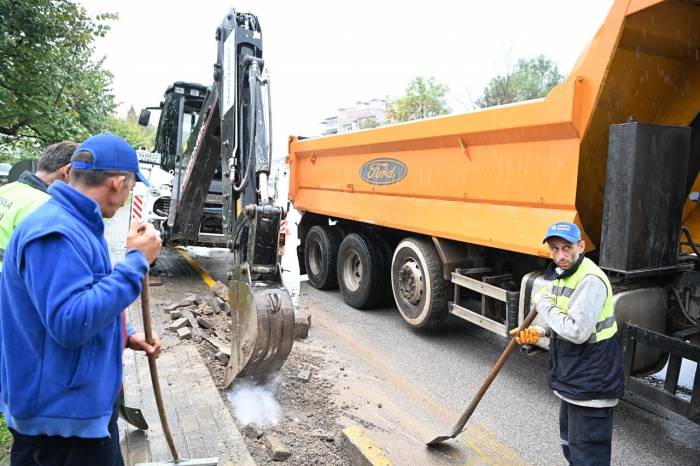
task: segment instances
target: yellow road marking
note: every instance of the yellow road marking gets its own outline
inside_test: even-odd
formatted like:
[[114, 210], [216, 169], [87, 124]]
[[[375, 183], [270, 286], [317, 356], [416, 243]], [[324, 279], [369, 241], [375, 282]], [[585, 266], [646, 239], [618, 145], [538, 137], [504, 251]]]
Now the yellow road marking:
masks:
[[385, 452], [367, 436], [361, 426], [355, 425], [343, 429], [343, 433], [347, 439], [372, 466], [391, 466], [392, 464]]
[[203, 270], [199, 264], [191, 257], [188, 254], [184, 248], [178, 247], [177, 246], [176, 250], [189, 264], [194, 270], [198, 273], [202, 280], [208, 287], [213, 288], [216, 282], [207, 272]]

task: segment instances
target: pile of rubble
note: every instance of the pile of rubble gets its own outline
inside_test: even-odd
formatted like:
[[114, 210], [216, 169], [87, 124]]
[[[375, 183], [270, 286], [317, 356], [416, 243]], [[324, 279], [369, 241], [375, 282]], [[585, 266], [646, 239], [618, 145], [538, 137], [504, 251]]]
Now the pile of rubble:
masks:
[[[188, 294], [180, 302], [167, 302], [163, 303], [162, 309], [170, 318], [172, 322], [167, 326], [168, 330], [176, 333], [180, 340], [189, 340], [194, 339], [197, 344], [204, 340], [211, 344], [217, 359], [225, 366], [230, 355], [231, 310], [228, 300], [228, 288], [220, 282], [215, 283], [211, 294], [203, 295]], [[309, 315], [295, 317], [294, 333], [295, 339], [303, 339], [307, 337], [311, 322]]]
[[175, 333], [180, 340], [192, 340], [198, 344], [204, 341], [211, 345], [214, 356], [224, 367], [227, 363], [230, 353], [231, 310], [228, 302], [228, 290], [224, 284], [217, 282], [211, 294], [198, 296], [194, 294], [188, 294], [181, 300], [177, 302], [163, 302], [161, 309], [168, 315], [171, 322], [166, 329]]
[[[254, 423], [239, 425], [251, 452], [258, 464], [265, 464], [269, 461], [286, 461], [291, 465], [324, 464], [333, 465], [346, 464], [343, 453], [339, 451], [339, 439], [335, 436], [337, 408], [331, 400], [332, 384], [324, 377], [316, 377], [321, 363], [316, 355], [310, 354], [306, 346], [297, 342], [292, 353], [282, 369], [278, 386], [275, 392], [285, 414], [276, 425], [261, 427]], [[224, 387], [224, 373], [231, 351], [231, 309], [228, 303], [228, 289], [218, 281], [208, 294], [188, 294], [178, 301], [165, 301], [160, 303], [160, 307], [169, 323], [166, 328], [186, 344], [196, 344], [222, 397], [227, 401], [227, 392]], [[307, 339], [311, 323], [310, 315], [297, 310], [294, 329], [296, 340]]]

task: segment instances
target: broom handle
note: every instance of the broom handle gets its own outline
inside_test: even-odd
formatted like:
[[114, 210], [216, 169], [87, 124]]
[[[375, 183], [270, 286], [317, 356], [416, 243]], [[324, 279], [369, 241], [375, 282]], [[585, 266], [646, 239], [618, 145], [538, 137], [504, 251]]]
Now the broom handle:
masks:
[[[177, 463], [180, 459], [171, 433], [165, 411], [159, 380], [155, 358], [148, 357], [148, 361], [151, 379], [159, 416], [163, 431], [173, 458], [173, 462]], [[150, 310], [150, 298], [148, 278], [148, 272], [142, 281], [141, 302], [143, 323], [146, 341], [150, 345], [154, 344], [152, 325]]]

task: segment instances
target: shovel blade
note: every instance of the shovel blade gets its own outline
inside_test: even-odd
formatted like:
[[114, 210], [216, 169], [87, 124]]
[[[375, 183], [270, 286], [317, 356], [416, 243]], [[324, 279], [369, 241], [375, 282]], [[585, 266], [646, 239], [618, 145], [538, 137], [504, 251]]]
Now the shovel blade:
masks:
[[459, 433], [458, 431], [456, 434], [449, 435], [445, 436], [439, 436], [427, 443], [426, 444], [428, 447], [437, 445], [447, 440], [455, 438]]
[[182, 459], [177, 462], [171, 461], [150, 462], [146, 463], [137, 463], [137, 466], [202, 466], [217, 466], [219, 462], [219, 457], [210, 457], [212, 458], [188, 459]]
[[128, 423], [141, 430], [146, 431], [149, 427], [147, 422], [140, 409], [126, 406], [124, 403], [123, 395], [120, 395], [120, 397], [118, 405], [119, 417]]

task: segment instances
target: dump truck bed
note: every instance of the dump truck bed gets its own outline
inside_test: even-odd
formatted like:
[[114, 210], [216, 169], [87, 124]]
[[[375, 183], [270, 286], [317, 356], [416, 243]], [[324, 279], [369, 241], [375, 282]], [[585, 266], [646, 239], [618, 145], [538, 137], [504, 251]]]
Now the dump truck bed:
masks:
[[[696, 119], [700, 106], [700, 8], [695, 1], [619, 0], [614, 3], [602, 27], [584, 51], [567, 79], [542, 99], [449, 116], [312, 139], [289, 138], [290, 198], [298, 210], [533, 255], [549, 256], [540, 236], [549, 224], [562, 219], [580, 224], [592, 248], [600, 241], [609, 125], [626, 122], [630, 117], [642, 122], [688, 126]], [[684, 221], [694, 233], [700, 234], [700, 220], [696, 219], [694, 206], [686, 206]], [[700, 189], [694, 174], [687, 186]]]

